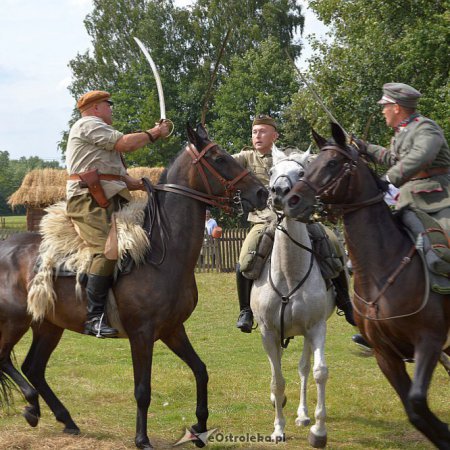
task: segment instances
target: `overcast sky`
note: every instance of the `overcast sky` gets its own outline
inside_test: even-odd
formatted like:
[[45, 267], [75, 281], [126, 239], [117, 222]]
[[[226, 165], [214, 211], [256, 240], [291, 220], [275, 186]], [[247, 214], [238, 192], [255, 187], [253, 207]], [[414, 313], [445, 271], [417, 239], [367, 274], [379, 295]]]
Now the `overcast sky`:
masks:
[[[71, 116], [74, 102], [67, 89], [71, 75], [68, 64], [78, 53], [84, 53], [90, 46], [90, 41], [84, 26], [83, 20], [92, 8], [92, 0], [1, 0], [0, 31], [0, 151], [8, 151], [11, 159], [34, 156], [51, 160], [62, 160], [57, 146]], [[307, 9], [305, 35], [312, 33], [323, 35], [325, 28]], [[177, 0], [175, 4], [182, 5], [189, 4], [190, 0]]]

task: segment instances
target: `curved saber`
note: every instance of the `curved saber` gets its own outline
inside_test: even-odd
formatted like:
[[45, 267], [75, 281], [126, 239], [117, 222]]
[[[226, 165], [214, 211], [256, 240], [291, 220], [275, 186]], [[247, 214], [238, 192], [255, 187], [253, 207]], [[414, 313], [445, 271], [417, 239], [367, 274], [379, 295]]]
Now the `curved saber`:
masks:
[[138, 38], [134, 37], [134, 39], [144, 54], [144, 55], [149, 63], [155, 78], [158, 93], [161, 119], [164, 120], [166, 119], [166, 114], [164, 96], [163, 90], [160, 77], [158, 71], [154, 62], [149, 52], [144, 45]]

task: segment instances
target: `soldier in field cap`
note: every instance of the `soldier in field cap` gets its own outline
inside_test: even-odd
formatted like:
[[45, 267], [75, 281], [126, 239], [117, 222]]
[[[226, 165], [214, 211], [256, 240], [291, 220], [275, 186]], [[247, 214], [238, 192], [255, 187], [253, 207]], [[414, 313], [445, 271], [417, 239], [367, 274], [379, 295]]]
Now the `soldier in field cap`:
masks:
[[[450, 150], [442, 129], [432, 120], [421, 115], [417, 110], [417, 104], [422, 94], [416, 89], [406, 84], [400, 83], [388, 83], [383, 86], [382, 98], [377, 102], [381, 105], [386, 124], [394, 130], [394, 135], [388, 148], [378, 145], [362, 143], [362, 151], [367, 153], [380, 163], [389, 166], [386, 177], [389, 182], [399, 189], [396, 205], [396, 209], [407, 207], [425, 212], [439, 223], [449, 239], [450, 227]], [[353, 340], [358, 343], [365, 345], [362, 335], [354, 335]]]
[[[266, 236], [273, 241], [274, 226], [276, 215], [270, 208], [249, 213], [248, 220], [251, 224], [251, 228], [244, 241], [241, 250], [238, 263], [236, 267], [236, 275], [237, 289], [240, 311], [236, 325], [243, 333], [251, 333], [253, 325], [253, 313], [250, 307], [250, 295], [254, 277], [249, 279], [249, 273], [253, 271], [256, 259], [260, 256], [261, 249], [257, 246]], [[252, 171], [263, 184], [268, 187], [270, 179], [270, 170], [272, 166], [272, 151], [276, 148], [275, 143], [279, 137], [278, 130], [278, 125], [275, 119], [267, 115], [257, 115], [252, 122], [252, 147], [244, 147], [239, 153], [232, 155], [242, 166]], [[344, 272], [345, 282], [339, 277], [333, 279], [333, 283], [345, 283], [339, 293], [337, 300], [337, 307], [344, 311], [346, 319], [350, 324], [354, 325], [352, 308], [348, 293], [348, 287]]]
[[395, 208], [400, 209], [408, 205], [423, 211], [427, 213], [437, 220], [448, 233], [450, 229], [450, 150], [442, 130], [434, 121], [421, 115], [417, 110], [417, 105], [421, 95], [419, 91], [409, 85], [401, 83], [388, 83], [383, 86], [383, 93], [381, 98], [378, 102], [382, 107], [382, 111], [387, 125], [394, 129], [394, 135], [388, 148], [377, 145], [369, 144], [366, 151], [378, 161], [390, 167], [387, 173], [387, 179], [400, 190]]
[[92, 259], [88, 273], [86, 289], [87, 301], [87, 319], [85, 325], [85, 333], [103, 338], [116, 336], [118, 331], [109, 326], [104, 315], [105, 306], [109, 290], [113, 281], [113, 272], [117, 261], [109, 259], [105, 256], [105, 245], [111, 226], [112, 213], [116, 211], [131, 198], [129, 190], [143, 189], [143, 182], [128, 176], [122, 157], [123, 153], [134, 151], [169, 135], [169, 122], [158, 123], [151, 129], [125, 135], [112, 127], [112, 110], [113, 104], [110, 93], [100, 90], [95, 90], [86, 93], [78, 99], [77, 104], [81, 117], [71, 128], [68, 139], [66, 154], [67, 169], [69, 176], [66, 188], [67, 205], [66, 210], [80, 235], [90, 248]]

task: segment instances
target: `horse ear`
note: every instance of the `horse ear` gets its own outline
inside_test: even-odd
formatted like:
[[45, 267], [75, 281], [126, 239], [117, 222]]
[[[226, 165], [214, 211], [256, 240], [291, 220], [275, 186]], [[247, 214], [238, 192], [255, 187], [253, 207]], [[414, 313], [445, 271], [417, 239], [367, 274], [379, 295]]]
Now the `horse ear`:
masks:
[[208, 140], [209, 142], [209, 138], [208, 133], [204, 125], [200, 123], [198, 124], [197, 125], [197, 134], [204, 140]]
[[331, 122], [330, 126], [331, 124], [332, 135], [336, 143], [340, 146], [344, 148], [346, 147], [346, 136], [344, 131], [341, 127], [341, 126], [333, 122]]
[[275, 144], [274, 146], [273, 144], [272, 149], [273, 164], [275, 164], [280, 160], [286, 156], [285, 153], [277, 148]]
[[189, 142], [196, 146], [198, 145], [199, 137], [197, 133], [192, 127], [188, 121], [186, 125], [188, 137]]
[[311, 127], [312, 136], [319, 149], [323, 147], [326, 143], [326, 139], [324, 138], [320, 135], [312, 128]]

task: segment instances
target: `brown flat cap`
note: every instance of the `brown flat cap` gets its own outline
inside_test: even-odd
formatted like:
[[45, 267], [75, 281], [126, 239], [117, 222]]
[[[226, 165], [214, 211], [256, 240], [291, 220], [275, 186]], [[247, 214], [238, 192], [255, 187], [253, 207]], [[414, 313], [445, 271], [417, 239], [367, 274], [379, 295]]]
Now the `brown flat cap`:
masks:
[[77, 103], [77, 107], [81, 113], [82, 112], [89, 108], [92, 104], [101, 102], [109, 99], [111, 95], [107, 91], [93, 90], [95, 91], [90, 91], [86, 93], [80, 97]]
[[275, 128], [276, 131], [278, 128], [278, 126], [275, 120], [271, 117], [267, 115], [258, 115], [254, 120], [252, 124], [252, 126], [257, 125], [270, 125]]
[[388, 83], [383, 85], [383, 94], [382, 98], [377, 102], [380, 104], [384, 104], [395, 103], [407, 108], [416, 108], [418, 101], [422, 94], [414, 88], [406, 84], [402, 83]]

